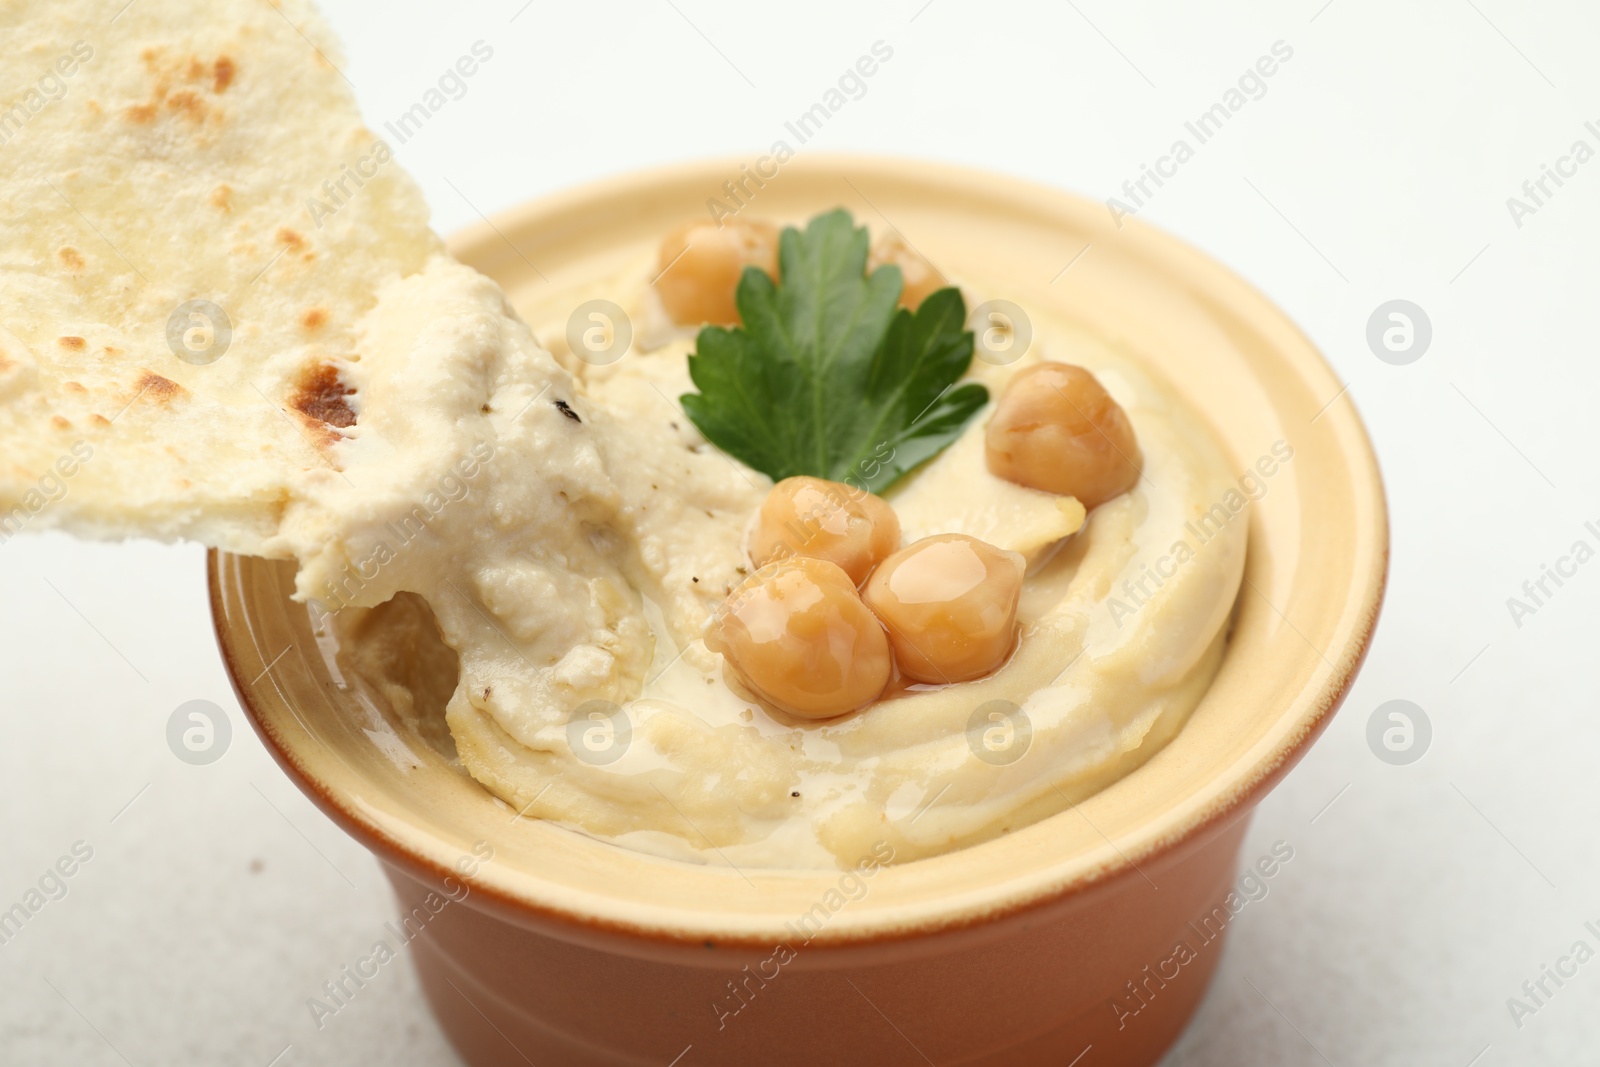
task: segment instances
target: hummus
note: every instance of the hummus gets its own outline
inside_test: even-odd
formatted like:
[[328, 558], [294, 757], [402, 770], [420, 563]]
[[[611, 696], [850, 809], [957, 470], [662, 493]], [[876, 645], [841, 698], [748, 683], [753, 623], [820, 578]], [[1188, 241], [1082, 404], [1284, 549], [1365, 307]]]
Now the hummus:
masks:
[[[1145, 457], [1140, 484], [1086, 516], [1077, 501], [1003, 482], [984, 466], [984, 411], [955, 444], [887, 492], [908, 542], [934, 533], [965, 532], [1028, 558], [1017, 649], [997, 672], [954, 686], [903, 685], [860, 712], [819, 724], [790, 719], [749, 699], [702, 640], [706, 620], [750, 570], [744, 537], [771, 481], [708, 445], [679, 409], [693, 336], [667, 325], [648, 288], [649, 264], [636, 269], [579, 289], [548, 290], [524, 313], [552, 355], [502, 336], [482, 351], [520, 354], [516, 373], [496, 371], [454, 338], [475, 336], [471, 324], [397, 293], [393, 305], [432, 323], [441, 347], [423, 354], [436, 379], [460, 383], [458, 392], [437, 392], [425, 419], [446, 426], [493, 420], [493, 441], [460, 442], [458, 478], [437, 490], [437, 508], [366, 523], [375, 580], [420, 592], [433, 609], [343, 610], [331, 622], [350, 650], [344, 666], [380, 692], [406, 692], [404, 712], [437, 736], [442, 712], [463, 769], [519, 812], [627, 846], [695, 862], [799, 868], [850, 864], [885, 840], [900, 860], [935, 854], [993, 837], [1068, 807], [1138, 767], [1180, 728], [1216, 673], [1243, 568], [1246, 526], [1206, 517], [1237, 483], [1227, 457], [1208, 428], [1150, 368], [1065, 321], [1035, 321], [1031, 350], [1005, 367], [975, 359], [969, 375], [998, 395], [1013, 374], [1044, 358], [1088, 367], [1130, 416]], [[592, 366], [566, 349], [567, 314], [580, 303], [618, 295], [635, 327], [635, 344], [616, 362]], [[306, 567], [300, 588], [327, 607], [376, 602], [372, 588], [344, 598], [338, 576]], [[449, 666], [440, 641], [460, 652], [456, 685], [417, 685], [417, 662]]]

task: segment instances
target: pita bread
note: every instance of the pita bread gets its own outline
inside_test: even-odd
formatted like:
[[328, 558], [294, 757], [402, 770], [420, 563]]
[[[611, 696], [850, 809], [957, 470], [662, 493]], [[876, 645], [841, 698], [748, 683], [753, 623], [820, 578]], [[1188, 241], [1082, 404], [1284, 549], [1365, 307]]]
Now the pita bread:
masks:
[[[274, 540], [308, 484], [340, 480], [343, 440], [358, 433], [354, 367], [363, 356], [361, 326], [384, 286], [417, 273], [442, 252], [419, 191], [362, 122], [327, 29], [308, 4], [232, 0], [207, 4], [138, 0], [114, 19], [116, 5], [30, 1], [0, 16], [0, 209], [6, 233], [0, 270], [0, 535], [61, 524], [86, 535], [194, 538], [237, 551], [282, 556], [288, 547]], [[313, 218], [314, 202], [338, 207]]]

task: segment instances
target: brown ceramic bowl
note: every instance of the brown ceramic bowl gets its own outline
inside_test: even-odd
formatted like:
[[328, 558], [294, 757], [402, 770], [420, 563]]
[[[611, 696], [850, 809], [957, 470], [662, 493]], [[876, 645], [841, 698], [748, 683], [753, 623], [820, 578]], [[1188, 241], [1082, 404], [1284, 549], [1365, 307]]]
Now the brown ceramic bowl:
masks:
[[[1299, 330], [1247, 283], [1176, 239], [1133, 221], [1116, 228], [1103, 206], [1007, 178], [917, 161], [799, 157], [755, 193], [751, 214], [793, 220], [841, 204], [878, 229], [888, 220], [936, 263], [986, 280], [1015, 303], [1064, 315], [1157, 365], [1215, 425], [1243, 473], [1279, 439], [1295, 450], [1249, 510], [1249, 555], [1235, 626], [1219, 676], [1180, 734], [1140, 769], [1071, 809], [982, 845], [880, 870], [859, 885], [839, 871], [742, 871], [658, 859], [518, 816], [370, 702], [358, 702], [313, 634], [307, 609], [290, 601], [292, 566], [214, 552], [209, 573], [219, 642], [243, 705], [272, 753], [309, 796], [380, 858], [419, 934], [411, 944], [424, 987], [442, 1025], [469, 1064], [985, 1064], [1153, 1064], [1190, 1018], [1218, 961], [1241, 841], [1253, 806], [1308, 748], [1346, 692], [1369, 644], [1385, 581], [1388, 531], [1380, 477], [1363, 427], [1340, 383]], [[722, 160], [610, 180], [516, 209], [455, 239], [455, 253], [499, 281], [529, 321], [645, 255], [671, 226], [702, 214], [740, 167]]]

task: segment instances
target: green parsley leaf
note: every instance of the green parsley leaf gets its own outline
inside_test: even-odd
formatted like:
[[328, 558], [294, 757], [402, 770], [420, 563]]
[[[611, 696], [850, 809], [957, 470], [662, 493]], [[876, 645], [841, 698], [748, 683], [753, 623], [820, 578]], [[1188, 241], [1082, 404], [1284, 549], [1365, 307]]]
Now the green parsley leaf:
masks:
[[896, 307], [903, 283], [899, 268], [888, 264], [867, 275], [868, 236], [842, 208], [812, 219], [803, 232], [786, 227], [780, 240], [781, 285], [756, 267], [746, 268], [735, 296], [744, 324], [741, 328], [704, 327], [688, 364], [697, 393], [681, 397], [686, 414], [713, 445], [775, 480], [798, 475], [814, 475], [879, 493], [954, 441], [989, 397], [982, 384], [955, 385], [971, 364], [974, 335], [965, 329], [966, 307], [958, 288], [945, 288], [926, 297], [915, 314]]

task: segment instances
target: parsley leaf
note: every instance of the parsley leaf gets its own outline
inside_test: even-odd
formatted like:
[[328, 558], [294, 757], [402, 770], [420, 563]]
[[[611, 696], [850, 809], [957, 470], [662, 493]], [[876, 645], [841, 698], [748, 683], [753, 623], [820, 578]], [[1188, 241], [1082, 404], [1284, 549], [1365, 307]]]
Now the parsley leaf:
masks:
[[813, 218], [803, 231], [786, 227], [780, 240], [781, 285], [756, 267], [746, 268], [735, 293], [743, 328], [703, 327], [688, 366], [698, 393], [681, 397], [686, 414], [713, 445], [776, 480], [797, 475], [818, 476], [878, 493], [954, 441], [989, 397], [982, 384], [954, 385], [970, 366], [974, 334], [963, 329], [967, 312], [959, 289], [946, 288], [929, 295], [914, 314], [896, 307], [903, 283], [899, 268], [888, 264], [867, 275], [868, 235], [841, 209]]

